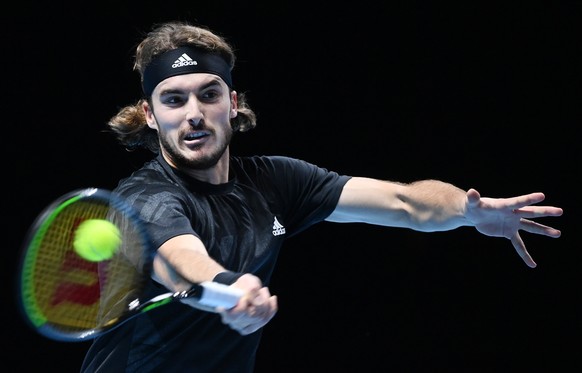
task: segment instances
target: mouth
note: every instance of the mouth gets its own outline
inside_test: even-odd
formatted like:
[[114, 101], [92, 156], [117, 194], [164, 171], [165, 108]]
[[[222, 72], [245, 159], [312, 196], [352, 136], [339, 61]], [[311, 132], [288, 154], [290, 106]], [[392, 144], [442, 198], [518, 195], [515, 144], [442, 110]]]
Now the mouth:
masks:
[[210, 136], [210, 133], [206, 131], [194, 131], [196, 132], [191, 132], [187, 133], [184, 137], [184, 141], [189, 142], [197, 141], [209, 136]]

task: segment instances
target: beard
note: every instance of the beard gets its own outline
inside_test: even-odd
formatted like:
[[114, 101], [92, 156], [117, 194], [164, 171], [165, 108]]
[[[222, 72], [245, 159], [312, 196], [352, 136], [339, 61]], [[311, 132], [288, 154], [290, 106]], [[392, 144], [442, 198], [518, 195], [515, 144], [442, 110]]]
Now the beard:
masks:
[[205, 170], [214, 167], [222, 157], [229, 145], [233, 135], [233, 131], [228, 131], [226, 134], [225, 141], [219, 146], [206, 153], [202, 156], [192, 159], [189, 158], [179, 151], [168, 142], [165, 137], [160, 137], [160, 142], [161, 148], [165, 151], [167, 156], [171, 159], [177, 168], [182, 169]]

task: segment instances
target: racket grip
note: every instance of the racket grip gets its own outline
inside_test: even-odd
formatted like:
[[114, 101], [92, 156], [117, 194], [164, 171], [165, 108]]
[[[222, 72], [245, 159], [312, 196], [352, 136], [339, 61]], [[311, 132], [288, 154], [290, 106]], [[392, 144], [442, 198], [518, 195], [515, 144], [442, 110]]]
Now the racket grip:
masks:
[[202, 291], [198, 300], [199, 303], [211, 307], [218, 307], [231, 308], [235, 306], [244, 293], [242, 289], [235, 288], [224, 284], [210, 281], [200, 283]]

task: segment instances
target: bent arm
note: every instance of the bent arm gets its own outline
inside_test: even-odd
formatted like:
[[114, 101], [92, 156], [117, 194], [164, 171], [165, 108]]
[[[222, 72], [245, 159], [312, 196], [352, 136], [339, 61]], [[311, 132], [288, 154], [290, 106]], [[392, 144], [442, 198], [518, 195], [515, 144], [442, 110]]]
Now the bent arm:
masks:
[[409, 228], [424, 232], [449, 230], [470, 224], [465, 217], [465, 211], [467, 203], [466, 192], [451, 184], [435, 180], [424, 180], [407, 184], [360, 177], [354, 177], [345, 184], [336, 208], [326, 220], [332, 222], [358, 222], [386, 226]]
[[[173, 238], [165, 242], [158, 250], [154, 258], [152, 278], [157, 282], [161, 284], [172, 292], [176, 292], [189, 290], [193, 284], [212, 280], [219, 273], [227, 270], [209, 256], [202, 242], [195, 235], [182, 235]], [[214, 311], [214, 309], [201, 305], [196, 300], [187, 298], [182, 301], [196, 308], [208, 311]]]
[[160, 283], [172, 291], [183, 291], [187, 290], [195, 283], [200, 283], [206, 281], [211, 281], [217, 274], [227, 270], [210, 257], [200, 239], [193, 235], [182, 235], [173, 238], [165, 242], [158, 250], [154, 260], [154, 264], [153, 279]]
[[[191, 288], [193, 284], [213, 280], [217, 274], [226, 271], [224, 267], [210, 257], [202, 241], [194, 235], [188, 234], [175, 237], [167, 241], [159, 247], [154, 258], [152, 278], [172, 291], [185, 291]], [[184, 298], [182, 302], [192, 307], [205, 311], [220, 313], [222, 322], [243, 335], [251, 334], [265, 325], [274, 317], [278, 309], [277, 297], [270, 294], [270, 290], [263, 285], [260, 278], [250, 273], [245, 273], [231, 285], [243, 290], [245, 293], [236, 306], [229, 310], [224, 310], [203, 305], [193, 298]]]

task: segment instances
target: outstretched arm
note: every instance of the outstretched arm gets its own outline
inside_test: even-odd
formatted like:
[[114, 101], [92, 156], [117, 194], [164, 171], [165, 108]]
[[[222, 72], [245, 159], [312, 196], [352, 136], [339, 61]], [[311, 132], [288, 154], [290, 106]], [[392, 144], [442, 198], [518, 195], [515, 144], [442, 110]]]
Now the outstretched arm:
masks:
[[354, 177], [345, 185], [336, 208], [327, 220], [334, 222], [359, 222], [387, 226], [408, 228], [424, 232], [450, 230], [463, 226], [472, 226], [486, 236], [503, 237], [509, 239], [520, 256], [529, 267], [536, 267], [535, 263], [527, 251], [518, 230], [522, 230], [555, 238], [560, 236], [561, 231], [530, 220], [534, 218], [560, 216], [563, 212], [561, 208], [549, 206], [531, 206], [545, 199], [544, 193], [535, 193], [509, 198], [482, 198], [476, 190], [472, 189], [466, 192], [450, 184], [435, 180], [425, 180], [407, 184], [377, 180], [368, 178]]

